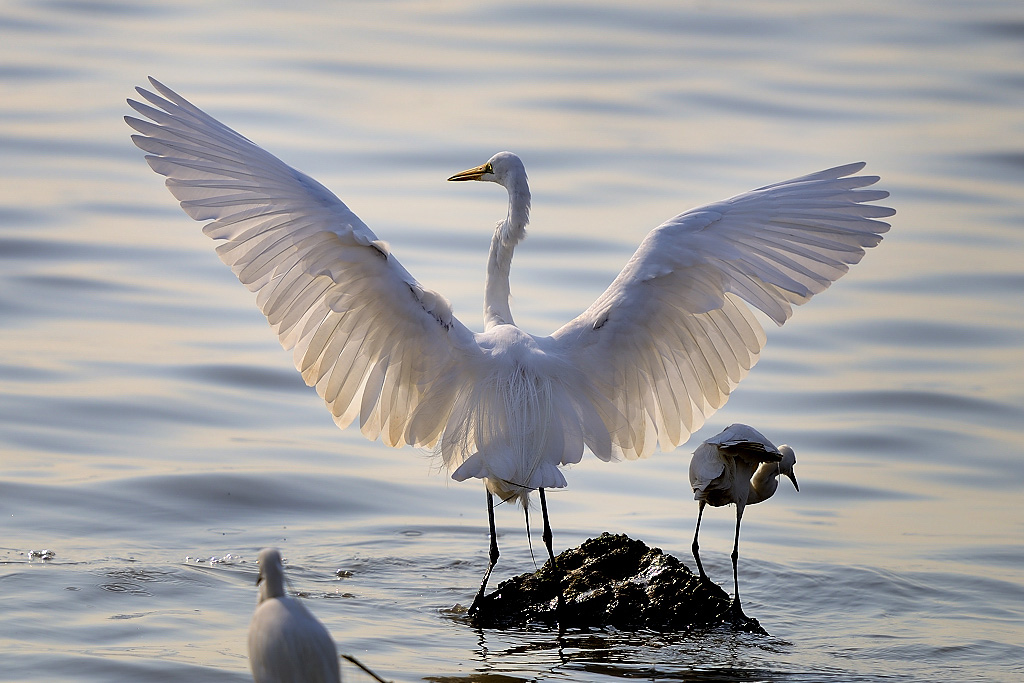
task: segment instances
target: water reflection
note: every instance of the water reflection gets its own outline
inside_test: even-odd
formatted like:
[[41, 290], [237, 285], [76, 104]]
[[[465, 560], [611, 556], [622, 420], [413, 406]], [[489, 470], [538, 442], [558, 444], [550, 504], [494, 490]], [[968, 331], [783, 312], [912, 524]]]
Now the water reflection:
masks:
[[535, 674], [524, 678], [520, 671], [544, 671], [546, 675], [562, 680], [623, 679], [706, 681], [732, 680], [743, 681], [780, 681], [811, 680], [795, 673], [775, 671], [759, 666], [747, 656], [752, 649], [765, 654], [782, 654], [790, 645], [779, 639], [739, 634], [727, 627], [684, 634], [665, 634], [652, 632], [626, 633], [613, 631], [568, 632], [556, 639], [547, 631], [519, 631], [479, 632], [478, 658], [482, 661], [474, 672], [456, 675], [426, 676], [422, 679], [438, 683], [462, 681], [521, 681], [536, 680]]

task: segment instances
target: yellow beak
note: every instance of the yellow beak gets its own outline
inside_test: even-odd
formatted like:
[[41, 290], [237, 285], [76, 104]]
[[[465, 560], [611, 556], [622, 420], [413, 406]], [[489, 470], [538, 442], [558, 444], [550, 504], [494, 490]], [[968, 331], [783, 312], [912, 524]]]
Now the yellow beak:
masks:
[[457, 181], [480, 180], [484, 174], [490, 172], [487, 164], [484, 164], [458, 173], [448, 178], [448, 181]]

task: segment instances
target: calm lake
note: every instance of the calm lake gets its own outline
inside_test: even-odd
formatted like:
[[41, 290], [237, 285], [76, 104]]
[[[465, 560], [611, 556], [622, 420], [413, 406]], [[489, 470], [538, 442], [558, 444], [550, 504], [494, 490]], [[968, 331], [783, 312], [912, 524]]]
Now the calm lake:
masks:
[[[291, 584], [348, 652], [395, 681], [1021, 681], [1024, 670], [1024, 9], [1020, 1], [654, 2], [268, 2], [2, 0], [0, 21], [0, 681], [246, 681], [246, 632], [255, 601], [256, 553], [267, 545], [281, 548]], [[777, 496], [745, 514], [739, 575], [745, 610], [773, 635], [699, 634], [474, 630], [463, 617], [488, 561], [484, 492], [478, 481], [451, 482], [429, 451], [389, 448], [337, 427], [315, 392], [304, 385], [253, 301], [130, 143], [125, 100], [151, 75], [335, 192], [378, 234], [420, 282], [449, 296], [461, 321], [480, 330], [483, 273], [492, 227], [507, 210], [502, 188], [444, 181], [506, 148], [524, 158], [534, 195], [530, 235], [515, 254], [512, 308], [521, 327], [546, 335], [587, 307], [613, 279], [648, 230], [683, 210], [805, 173], [862, 159], [890, 193], [892, 231], [849, 274], [778, 328], [764, 319], [768, 340], [762, 359], [724, 407], [681, 448], [634, 462], [604, 463], [589, 455], [565, 473], [570, 487], [548, 495], [556, 553], [606, 531], [629, 534], [691, 563], [690, 546], [696, 514], [686, 468], [695, 445], [733, 422], [745, 422], [797, 451], [800, 492], [782, 482]], [[501, 555], [491, 586], [543, 560], [539, 529], [527, 540], [521, 510], [504, 504], [496, 509]], [[731, 590], [732, 508], [705, 512], [700, 547], [710, 577]], [[346, 681], [369, 680], [345, 662]]]

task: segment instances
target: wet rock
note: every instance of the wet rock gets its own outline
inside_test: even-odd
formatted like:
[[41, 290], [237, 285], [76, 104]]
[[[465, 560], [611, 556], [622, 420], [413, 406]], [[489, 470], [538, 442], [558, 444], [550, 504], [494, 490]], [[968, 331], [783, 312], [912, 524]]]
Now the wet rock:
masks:
[[[484, 597], [472, 619], [475, 626], [486, 628], [504, 628], [540, 623], [567, 628], [613, 627], [625, 630], [681, 631], [727, 624], [739, 630], [767, 634], [756, 620], [730, 611], [730, 596], [720, 587], [695, 575], [675, 557], [627, 536], [605, 533], [561, 554], [556, 559], [557, 571], [553, 571], [549, 562], [533, 574], [524, 574], [502, 582], [493, 593]], [[562, 599], [559, 605], [559, 585]]]

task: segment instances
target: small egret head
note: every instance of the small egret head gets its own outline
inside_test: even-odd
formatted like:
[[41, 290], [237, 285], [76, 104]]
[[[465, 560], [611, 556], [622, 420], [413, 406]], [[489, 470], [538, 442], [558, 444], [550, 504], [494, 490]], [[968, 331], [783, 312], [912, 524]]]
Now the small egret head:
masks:
[[511, 152], [504, 151], [496, 154], [484, 164], [458, 173], [447, 179], [451, 181], [462, 181], [473, 180], [495, 182], [509, 189], [513, 189], [526, 181], [527, 175], [523, 163], [518, 156]]
[[796, 457], [792, 448], [787, 445], [781, 445], [778, 449], [783, 457], [779, 464], [779, 470], [780, 474], [787, 476], [792, 482], [796, 490], [799, 491], [797, 480], [793, 469], [796, 463]]
[[259, 602], [269, 599], [284, 596], [284, 583], [283, 562], [279, 551], [275, 548], [265, 548], [258, 554], [258, 574], [256, 582], [259, 590]]

